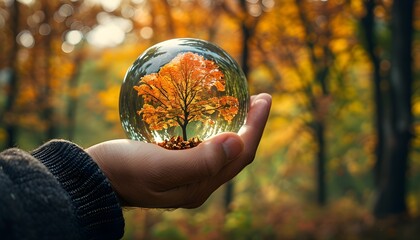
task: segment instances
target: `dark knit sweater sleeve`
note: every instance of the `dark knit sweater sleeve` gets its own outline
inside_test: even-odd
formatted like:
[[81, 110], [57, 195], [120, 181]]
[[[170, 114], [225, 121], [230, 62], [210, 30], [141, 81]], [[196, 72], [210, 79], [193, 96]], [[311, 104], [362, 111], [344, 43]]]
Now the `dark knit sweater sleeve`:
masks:
[[70, 142], [62, 140], [52, 140], [30, 153], [36, 158], [42, 162], [57, 179], [62, 186], [69, 194], [74, 206], [79, 222], [85, 229], [90, 239], [118, 239], [122, 237], [124, 230], [124, 221], [121, 208], [117, 197], [105, 175], [101, 171], [98, 166], [86, 152], [76, 145]]
[[70, 197], [57, 180], [42, 163], [26, 152], [19, 149], [9, 149], [0, 153], [0, 239], [15, 240], [64, 239], [68, 240], [81, 239], [86, 239], [86, 233], [77, 220], [77, 218]]

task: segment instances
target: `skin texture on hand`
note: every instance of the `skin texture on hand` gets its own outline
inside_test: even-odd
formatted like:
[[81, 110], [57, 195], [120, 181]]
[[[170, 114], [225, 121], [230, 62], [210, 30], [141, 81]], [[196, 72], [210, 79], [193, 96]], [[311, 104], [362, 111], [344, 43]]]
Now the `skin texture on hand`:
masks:
[[86, 150], [108, 178], [124, 206], [148, 208], [195, 208], [201, 206], [216, 189], [234, 177], [245, 167], [253, 161], [268, 117], [271, 105], [271, 96], [265, 93], [251, 97], [251, 104], [245, 124], [238, 133], [221, 133], [205, 141], [196, 147], [185, 150], [168, 150], [154, 144], [124, 139], [107, 141], [90, 147]]

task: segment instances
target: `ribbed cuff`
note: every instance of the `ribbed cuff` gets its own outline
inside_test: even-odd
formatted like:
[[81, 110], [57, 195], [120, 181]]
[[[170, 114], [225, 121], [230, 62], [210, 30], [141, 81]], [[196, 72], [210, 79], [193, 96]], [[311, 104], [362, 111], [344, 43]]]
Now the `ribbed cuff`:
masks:
[[69, 194], [75, 208], [76, 213], [80, 223], [86, 230], [89, 239], [119, 239], [123, 236], [124, 228], [124, 221], [122, 211], [117, 197], [105, 175], [101, 171], [98, 166], [85, 151], [76, 145], [70, 142], [62, 140], [53, 140], [43, 145], [31, 153], [36, 158], [40, 160], [58, 180], [62, 186]]

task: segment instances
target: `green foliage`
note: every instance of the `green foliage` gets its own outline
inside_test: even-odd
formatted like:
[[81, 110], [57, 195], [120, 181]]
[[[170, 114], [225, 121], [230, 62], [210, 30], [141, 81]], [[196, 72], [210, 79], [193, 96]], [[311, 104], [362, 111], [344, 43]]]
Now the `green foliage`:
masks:
[[275, 237], [275, 233], [273, 230], [271, 225], [262, 226], [255, 222], [255, 217], [260, 217], [255, 215], [251, 211], [239, 209], [228, 214], [227, 214], [225, 222], [225, 226], [224, 230], [226, 233], [226, 239], [251, 239], [255, 240], [264, 239], [272, 239]]
[[186, 240], [189, 238], [188, 237], [182, 234], [176, 225], [168, 225], [164, 223], [158, 223], [153, 229], [153, 239], [162, 240]]

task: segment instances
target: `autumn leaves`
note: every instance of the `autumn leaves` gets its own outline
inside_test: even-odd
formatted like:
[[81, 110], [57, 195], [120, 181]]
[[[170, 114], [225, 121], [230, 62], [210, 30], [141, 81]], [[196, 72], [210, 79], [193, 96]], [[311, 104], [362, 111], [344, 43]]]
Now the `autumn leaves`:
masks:
[[141, 78], [138, 86], [134, 86], [134, 90], [137, 91], [139, 97], [143, 98], [144, 104], [142, 108], [137, 112], [152, 130], [160, 130], [179, 126], [182, 130], [183, 139], [188, 139], [187, 132], [187, 125], [192, 122], [198, 121], [209, 124], [215, 124], [214, 119], [218, 119], [222, 118], [226, 121], [230, 122], [238, 112], [239, 106], [238, 98], [221, 94], [225, 89], [226, 81], [224, 75], [215, 62], [208, 60], [197, 54], [190, 52], [181, 53], [161, 68], [159, 72], [146, 75]]

